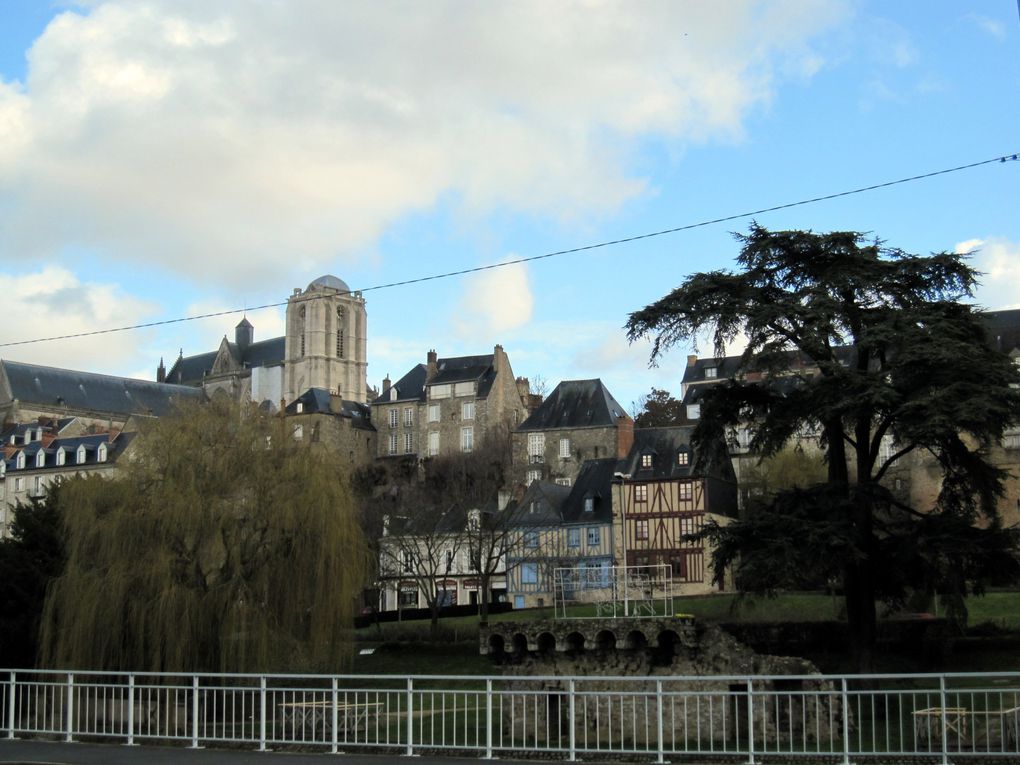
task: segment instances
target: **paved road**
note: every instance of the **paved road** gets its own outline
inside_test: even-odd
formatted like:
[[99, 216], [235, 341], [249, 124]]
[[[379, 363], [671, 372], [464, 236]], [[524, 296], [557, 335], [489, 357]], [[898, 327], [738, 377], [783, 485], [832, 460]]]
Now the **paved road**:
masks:
[[[30, 763], [40, 765], [175, 765], [245, 765], [257, 763], [261, 765], [307, 765], [324, 760], [324, 753], [263, 753], [247, 750], [194, 749], [183, 747], [132, 746], [112, 744], [74, 743], [16, 739], [0, 739], [0, 765], [21, 765]], [[404, 762], [410, 765], [468, 765], [487, 761], [477, 757], [439, 757], [427, 755], [408, 759], [392, 754], [347, 753], [338, 755], [325, 755], [338, 765], [386, 765], [393, 762]], [[499, 765], [526, 765], [520, 761], [499, 759]]]

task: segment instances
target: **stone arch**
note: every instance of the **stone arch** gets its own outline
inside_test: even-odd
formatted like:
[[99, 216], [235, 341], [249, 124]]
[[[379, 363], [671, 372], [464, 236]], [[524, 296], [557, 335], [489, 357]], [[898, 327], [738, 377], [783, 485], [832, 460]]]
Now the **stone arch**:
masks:
[[526, 635], [522, 633], [515, 633], [512, 638], [513, 652], [516, 655], [522, 655], [528, 652], [528, 640]]
[[645, 650], [648, 646], [648, 640], [646, 635], [641, 630], [633, 630], [628, 633], [626, 641], [626, 646], [628, 650]]
[[556, 653], [557, 642], [555, 636], [549, 632], [543, 632], [538, 635], [536, 645], [537, 650], [539, 654], [548, 656]]
[[579, 632], [575, 631], [568, 634], [565, 641], [566, 650], [572, 652], [583, 652], [585, 647], [585, 636]]
[[616, 634], [609, 630], [600, 630], [595, 637], [595, 643], [598, 650], [603, 651], [615, 650], [617, 642]]
[[657, 652], [664, 660], [668, 659], [670, 661], [678, 652], [680, 644], [680, 637], [678, 633], [673, 630], [667, 630], [660, 632], [657, 638]]
[[499, 658], [505, 654], [506, 642], [504, 637], [499, 634], [490, 634], [488, 641], [488, 650], [490, 655]]

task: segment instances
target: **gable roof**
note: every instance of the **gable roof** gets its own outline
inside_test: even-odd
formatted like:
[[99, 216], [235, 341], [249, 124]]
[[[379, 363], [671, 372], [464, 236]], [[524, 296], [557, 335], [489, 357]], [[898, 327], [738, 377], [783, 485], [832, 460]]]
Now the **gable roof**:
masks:
[[[496, 375], [493, 353], [487, 355], [455, 357], [437, 359], [436, 365], [437, 373], [431, 380], [427, 380], [428, 369], [425, 364], [418, 364], [374, 400], [371, 404], [383, 404], [399, 401], [426, 401], [426, 388], [435, 385], [474, 381], [478, 382], [476, 394], [477, 398], [485, 398], [489, 393]], [[396, 398], [391, 398], [391, 390], [396, 390]]]
[[622, 419], [630, 419], [625, 410], [613, 397], [599, 378], [584, 380], [562, 381], [532, 414], [518, 427], [518, 431], [529, 431], [591, 427], [613, 427]]
[[[244, 347], [228, 341], [226, 344], [231, 355], [239, 368], [247, 368], [269, 366], [283, 362], [285, 355], [285, 336], [252, 343]], [[212, 371], [213, 365], [219, 353], [218, 350], [189, 356], [179, 356], [168, 372], [166, 378], [168, 383], [187, 385], [199, 384]]]
[[346, 400], [340, 400], [338, 409], [334, 409], [333, 396], [328, 390], [321, 388], [310, 388], [285, 407], [285, 415], [298, 415], [297, 405], [302, 403], [302, 414], [326, 414], [342, 417], [350, 420], [353, 428], [368, 430], [376, 430], [370, 421], [370, 410], [367, 405], [357, 402]]
[[[631, 475], [631, 480], [638, 481], [642, 480], [688, 478], [693, 475], [693, 469], [696, 459], [690, 441], [694, 426], [673, 426], [669, 427], [635, 429], [634, 443], [626, 458], [622, 461], [620, 472]], [[686, 464], [680, 464], [678, 456], [681, 452], [687, 455]], [[651, 457], [651, 465], [646, 468], [643, 464], [645, 455]]]
[[[56, 465], [56, 452], [62, 448], [66, 451], [75, 455], [80, 446], [86, 449], [86, 459], [84, 464], [100, 464], [97, 459], [99, 447], [104, 444], [108, 445], [106, 463], [115, 462], [118, 456], [123, 453], [135, 437], [136, 433], [120, 433], [111, 442], [109, 434], [94, 434], [53, 439], [49, 445], [44, 447], [40, 441], [33, 442], [12, 453], [10, 458], [6, 460], [7, 473], [21, 473], [17, 468], [17, 454], [22, 451], [25, 455], [25, 467], [22, 471], [31, 471], [46, 468], [56, 468], [65, 470], [70, 467], [79, 464], [73, 458], [64, 465]], [[41, 450], [46, 456], [43, 468], [36, 467], [36, 457]]]
[[[586, 460], [582, 465], [563, 508], [563, 518], [565, 523], [612, 523], [612, 482], [621, 462], [615, 458], [602, 458], [591, 460]], [[593, 499], [593, 508], [590, 513], [585, 510], [586, 499]]]
[[562, 511], [563, 505], [570, 493], [570, 487], [562, 486], [550, 482], [534, 481], [527, 489], [518, 504], [517, 509], [513, 517], [515, 525], [521, 526], [542, 525], [558, 525], [562, 520]]
[[172, 411], [176, 403], [185, 400], [203, 401], [206, 397], [203, 391], [190, 387], [44, 366], [4, 360], [0, 362], [0, 374], [6, 379], [6, 387], [12, 398], [21, 402], [48, 408], [60, 407], [73, 410], [125, 416], [133, 414], [162, 416]]

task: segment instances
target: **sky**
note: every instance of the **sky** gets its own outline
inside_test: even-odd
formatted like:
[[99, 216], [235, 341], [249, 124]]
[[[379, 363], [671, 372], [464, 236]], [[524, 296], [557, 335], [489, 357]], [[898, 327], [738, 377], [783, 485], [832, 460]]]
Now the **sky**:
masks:
[[[0, 358], [152, 379], [159, 361], [215, 349], [250, 307], [280, 302], [324, 273], [338, 276], [367, 298], [369, 385], [405, 374], [434, 348], [441, 357], [507, 351], [514, 373], [553, 386], [561, 380], [599, 377], [627, 410], [654, 386], [678, 394], [687, 354], [712, 348], [676, 348], [650, 369], [647, 343], [628, 344], [623, 328], [629, 314], [662, 297], [694, 272], [732, 267], [747, 218], [477, 273], [388, 288], [383, 285], [680, 227], [1020, 152], [1020, 17], [1017, 0], [875, 0], [474, 2], [336, 2], [332, 0], [96, 0], [85, 3], [0, 0], [0, 344], [237, 309], [233, 315], [86, 338], [0, 346]], [[984, 277], [976, 302], [989, 309], [1020, 307], [1020, 162], [1004, 162], [756, 216], [767, 229], [858, 230], [908, 252], [967, 251]], [[257, 340], [283, 335], [283, 308], [248, 310]]]

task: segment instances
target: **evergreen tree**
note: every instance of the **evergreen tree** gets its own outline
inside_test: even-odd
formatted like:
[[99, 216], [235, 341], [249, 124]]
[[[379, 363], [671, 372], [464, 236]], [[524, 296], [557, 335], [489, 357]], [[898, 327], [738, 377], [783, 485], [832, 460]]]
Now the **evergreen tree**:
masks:
[[325, 450], [307, 449], [287, 437], [282, 420], [218, 400], [148, 424], [124, 459], [118, 478], [71, 483], [61, 492], [67, 561], [64, 573], [52, 583], [45, 607], [41, 639], [45, 665], [71, 668], [152, 671], [338, 671], [351, 654], [353, 611], [364, 581], [366, 552], [346, 478]]
[[678, 425], [685, 422], [683, 402], [671, 396], [667, 390], [654, 388], [648, 394], [640, 398], [640, 409], [635, 416], [635, 427], [640, 428], [663, 427]]
[[[709, 527], [704, 533], [717, 545], [712, 559], [717, 579], [733, 563], [742, 586], [768, 593], [810, 574], [832, 576], [843, 585], [850, 638], [861, 671], [870, 670], [876, 631], [876, 597], [900, 603], [910, 587], [936, 587], [960, 604], [969, 587], [978, 588], [990, 577], [1016, 577], [1015, 538], [1000, 528], [995, 510], [1005, 473], [988, 462], [985, 448], [1020, 416], [1020, 374], [1007, 356], [990, 348], [979, 311], [958, 301], [972, 295], [977, 275], [960, 254], [912, 255], [868, 241], [859, 233], [771, 232], [754, 224], [741, 241], [740, 270], [694, 274], [666, 297], [629, 316], [629, 338], [654, 337], [652, 360], [674, 346], [710, 332], [718, 356], [741, 333], [748, 339], [736, 380], [708, 387], [701, 400], [701, 418], [694, 437], [703, 460], [724, 458], [710, 449], [725, 430], [747, 419], [753, 424], [752, 450], [765, 457], [779, 452], [799, 431], [817, 430], [826, 461], [826, 481], [809, 488], [778, 492], [758, 515], [725, 528]], [[891, 467], [911, 452], [930, 452], [941, 473], [941, 489], [934, 507], [913, 507], [895, 498], [881, 482]], [[881, 447], [884, 436], [894, 439], [894, 451], [883, 458]], [[747, 382], [746, 371], [765, 382]]]

